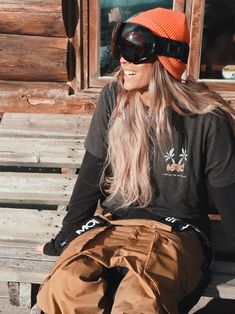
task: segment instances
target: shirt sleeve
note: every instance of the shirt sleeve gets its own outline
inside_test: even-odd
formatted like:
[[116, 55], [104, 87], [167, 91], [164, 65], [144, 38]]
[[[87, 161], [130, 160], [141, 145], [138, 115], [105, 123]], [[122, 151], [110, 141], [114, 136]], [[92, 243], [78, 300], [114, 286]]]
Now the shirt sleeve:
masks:
[[227, 117], [223, 116], [217, 116], [213, 119], [216, 121], [207, 139], [206, 152], [206, 163], [205, 172], [207, 176], [210, 185], [216, 187], [221, 187], [226, 186], [230, 184], [235, 183], [235, 137], [230, 123]]
[[234, 246], [235, 246], [235, 227], [234, 229], [235, 223], [235, 183], [224, 187], [214, 187], [210, 186], [211, 195], [215, 205], [221, 216], [222, 220], [222, 222], [228, 235]]
[[94, 156], [101, 159], [105, 159], [107, 150], [107, 137], [109, 120], [112, 113], [113, 109], [116, 104], [116, 92], [117, 84], [118, 83], [114, 82], [106, 85], [102, 90], [97, 104], [96, 109], [93, 115], [90, 127], [86, 138], [85, 145], [86, 150], [90, 152]]
[[52, 239], [44, 245], [43, 252], [47, 255], [60, 255], [64, 247], [68, 245], [70, 236], [81, 224], [83, 222], [89, 218], [92, 217], [96, 209], [98, 201], [102, 198], [102, 193], [99, 185], [100, 177], [102, 172], [103, 166], [104, 161], [97, 158], [92, 155], [88, 152], [86, 152], [79, 173], [70, 201], [67, 208], [67, 213], [63, 221], [62, 227], [56, 237]]

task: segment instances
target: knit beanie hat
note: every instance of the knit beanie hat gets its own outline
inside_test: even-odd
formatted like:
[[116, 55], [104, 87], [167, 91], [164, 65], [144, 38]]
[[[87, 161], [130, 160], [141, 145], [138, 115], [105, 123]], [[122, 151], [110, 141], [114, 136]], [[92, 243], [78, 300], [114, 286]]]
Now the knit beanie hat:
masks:
[[[141, 13], [128, 19], [127, 23], [128, 22], [139, 24], [149, 29], [156, 35], [167, 38], [180, 41], [189, 44], [189, 33], [187, 23], [187, 19], [184, 13], [163, 8], [156, 8]], [[181, 77], [186, 68], [186, 64], [179, 59], [162, 56], [158, 56], [159, 61], [160, 61], [167, 71], [171, 73], [176, 79], [181, 80]]]

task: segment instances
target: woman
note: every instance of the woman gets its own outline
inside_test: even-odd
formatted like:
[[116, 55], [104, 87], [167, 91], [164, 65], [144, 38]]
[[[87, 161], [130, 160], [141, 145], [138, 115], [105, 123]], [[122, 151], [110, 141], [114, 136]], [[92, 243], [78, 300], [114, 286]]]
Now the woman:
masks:
[[[212, 259], [208, 240], [209, 226], [207, 214], [210, 190], [215, 204], [221, 214], [226, 229], [235, 243], [234, 221], [235, 217], [233, 209], [235, 190], [235, 165], [234, 136], [232, 128], [232, 118], [234, 111], [222, 98], [201, 84], [180, 80], [186, 68], [189, 46], [189, 37], [186, 18], [183, 13], [157, 8], [142, 13], [117, 26], [114, 31], [112, 41], [114, 58], [120, 58], [121, 67], [116, 81], [103, 88], [85, 144], [86, 152], [62, 228], [61, 232], [42, 248], [45, 254], [58, 255], [62, 252], [49, 276], [41, 287], [38, 297], [38, 303], [45, 313], [116, 313], [186, 313], [197, 301], [208, 280], [209, 269]], [[99, 200], [104, 215], [93, 216]]]

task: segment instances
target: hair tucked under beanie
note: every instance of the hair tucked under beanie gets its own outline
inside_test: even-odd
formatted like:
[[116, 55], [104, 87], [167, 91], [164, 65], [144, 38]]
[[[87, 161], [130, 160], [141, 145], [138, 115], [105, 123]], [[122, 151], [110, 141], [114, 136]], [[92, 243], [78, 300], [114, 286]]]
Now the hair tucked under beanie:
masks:
[[[189, 44], [189, 34], [187, 22], [187, 19], [184, 13], [163, 8], [157, 8], [150, 10], [146, 11], [139, 14], [130, 18], [127, 22], [137, 23], [149, 29], [156, 35], [179, 41], [184, 42]], [[186, 64], [184, 64], [181, 60], [173, 58], [162, 56], [158, 56], [159, 61], [160, 61], [167, 71], [171, 73], [176, 79], [181, 80], [181, 77], [186, 68]]]

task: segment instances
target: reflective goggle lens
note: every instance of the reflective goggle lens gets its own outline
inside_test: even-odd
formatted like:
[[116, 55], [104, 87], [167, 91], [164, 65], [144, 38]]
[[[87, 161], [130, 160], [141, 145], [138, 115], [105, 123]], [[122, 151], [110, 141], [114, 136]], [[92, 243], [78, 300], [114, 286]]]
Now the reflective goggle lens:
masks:
[[113, 31], [112, 36], [112, 54], [114, 59], [120, 59], [121, 56], [128, 61], [136, 64], [155, 60], [156, 55], [165, 56], [173, 58], [179, 59], [186, 64], [188, 56], [189, 50], [189, 45], [186, 43], [159, 36], [155, 36], [152, 31], [138, 24], [132, 23], [121, 23], [117, 24]]
[[152, 33], [147, 29], [139, 25], [130, 23], [122, 23], [117, 26], [113, 33], [112, 42], [112, 47], [113, 57], [118, 60], [121, 56], [128, 61], [134, 63], [140, 63], [145, 62], [153, 58], [155, 47], [155, 39]]

